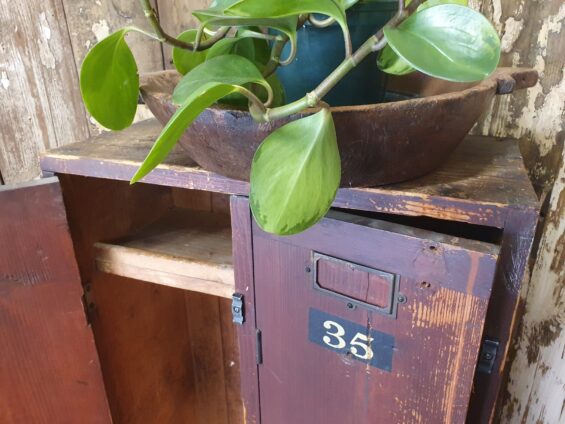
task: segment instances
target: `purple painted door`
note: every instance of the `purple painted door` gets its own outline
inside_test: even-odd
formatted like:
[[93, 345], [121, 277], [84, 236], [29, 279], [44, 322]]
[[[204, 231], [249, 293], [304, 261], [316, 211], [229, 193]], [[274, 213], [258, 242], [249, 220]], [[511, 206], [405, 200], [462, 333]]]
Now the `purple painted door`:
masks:
[[492, 245], [332, 211], [320, 224], [300, 235], [283, 238], [268, 235], [253, 224], [253, 250], [256, 326], [261, 333], [262, 361], [258, 368], [261, 423], [267, 424], [461, 423], [465, 420], [486, 312], [498, 256], [498, 248]]

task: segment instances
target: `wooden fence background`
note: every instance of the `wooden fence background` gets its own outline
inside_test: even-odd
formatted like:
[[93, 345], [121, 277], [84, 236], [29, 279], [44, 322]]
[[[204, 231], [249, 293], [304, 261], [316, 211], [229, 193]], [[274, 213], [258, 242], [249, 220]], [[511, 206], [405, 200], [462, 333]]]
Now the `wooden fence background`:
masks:
[[[565, 35], [563, 31], [565, 16], [565, 3], [561, 0], [471, 0], [472, 5], [490, 18], [502, 36], [503, 65], [536, 67], [541, 76], [539, 84], [527, 92], [497, 98], [490, 111], [474, 130], [478, 133], [519, 138], [532, 179], [541, 198], [546, 198], [543, 231], [533, 266], [523, 293], [526, 309], [515, 345], [514, 359], [502, 419], [506, 423], [565, 423], [565, 236], [565, 171], [563, 151], [565, 136]], [[0, 0], [0, 184], [11, 184], [39, 177], [38, 154], [44, 150], [84, 139], [100, 131], [85, 113], [78, 90], [78, 69], [88, 49], [98, 41], [120, 27], [132, 24], [147, 28], [141, 8], [136, 0]], [[155, 0], [164, 26], [170, 33], [178, 33], [192, 24], [191, 10], [208, 5], [208, 0]], [[128, 38], [142, 73], [170, 67], [170, 49], [132, 33]], [[149, 115], [141, 109], [140, 119]]]

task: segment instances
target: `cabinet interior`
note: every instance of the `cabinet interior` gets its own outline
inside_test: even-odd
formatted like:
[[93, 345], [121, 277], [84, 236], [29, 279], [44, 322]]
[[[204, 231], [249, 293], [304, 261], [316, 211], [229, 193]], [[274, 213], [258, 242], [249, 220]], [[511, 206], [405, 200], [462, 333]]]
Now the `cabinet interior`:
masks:
[[84, 177], [60, 175], [61, 183], [76, 255], [85, 291], [85, 303], [94, 334], [114, 423], [188, 422], [193, 423], [239, 424], [243, 422], [243, 409], [240, 390], [239, 350], [231, 314], [230, 298], [234, 288], [228, 195], [140, 184], [132, 186], [125, 182]]
[[[239, 348], [231, 313], [230, 298], [235, 289], [231, 240], [229, 195], [192, 190], [141, 184], [130, 186], [127, 182], [61, 174], [60, 178], [76, 255], [85, 289], [85, 302], [94, 333], [114, 423], [137, 423], [174, 422], [237, 424], [245, 422], [240, 389]], [[482, 226], [448, 222], [435, 219], [355, 211], [355, 215], [391, 222], [462, 238], [500, 244], [501, 230]]]

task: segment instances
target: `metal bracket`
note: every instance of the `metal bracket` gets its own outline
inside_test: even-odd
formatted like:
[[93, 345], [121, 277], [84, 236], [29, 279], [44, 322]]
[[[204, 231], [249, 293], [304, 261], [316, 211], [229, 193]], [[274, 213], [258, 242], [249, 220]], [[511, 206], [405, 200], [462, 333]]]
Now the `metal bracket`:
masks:
[[263, 361], [262, 342], [262, 334], [261, 330], [257, 329], [256, 330], [256, 361], [257, 365], [261, 365]]
[[498, 352], [500, 343], [497, 341], [491, 339], [485, 338], [481, 346], [477, 368], [478, 372], [486, 374], [491, 374], [494, 368], [494, 367]]
[[83, 287], [83, 297], [82, 295], [83, 305], [87, 321], [89, 325], [92, 324], [92, 315], [96, 310], [96, 306], [93, 295], [92, 290], [92, 286], [90, 283], [86, 283]]
[[244, 296], [239, 293], [234, 293], [232, 296], [232, 304], [231, 308], [232, 312], [232, 321], [236, 324], [241, 325], [245, 322], [244, 313]]

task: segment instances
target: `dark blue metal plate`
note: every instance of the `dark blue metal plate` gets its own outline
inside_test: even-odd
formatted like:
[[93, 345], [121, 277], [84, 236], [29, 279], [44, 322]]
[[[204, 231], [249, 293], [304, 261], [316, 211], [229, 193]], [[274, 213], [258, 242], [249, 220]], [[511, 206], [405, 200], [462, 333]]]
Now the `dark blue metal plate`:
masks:
[[393, 350], [396, 341], [393, 336], [358, 324], [313, 308], [309, 312], [309, 341], [339, 354], [346, 354], [352, 359], [368, 364], [373, 367], [389, 372], [392, 370]]

